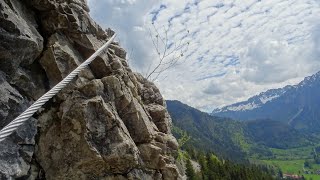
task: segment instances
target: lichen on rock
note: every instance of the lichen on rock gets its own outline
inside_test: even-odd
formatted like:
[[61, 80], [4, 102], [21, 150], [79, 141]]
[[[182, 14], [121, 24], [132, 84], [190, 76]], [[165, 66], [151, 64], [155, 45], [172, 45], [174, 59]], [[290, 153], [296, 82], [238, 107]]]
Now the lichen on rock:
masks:
[[[171, 120], [160, 92], [156, 86], [137, 73], [132, 72], [126, 60], [126, 52], [117, 42], [113, 42], [103, 54], [97, 57], [95, 61], [49, 102], [32, 118], [0, 145], [0, 179], [82, 179], [177, 179], [181, 178], [175, 163], [175, 157], [178, 147], [177, 141], [172, 135], [170, 130]], [[10, 0], [0, 1], [0, 108], [0, 129], [17, 116], [38, 98], [65, 77], [76, 67], [93, 53], [115, 33], [109, 29], [105, 31], [92, 20], [88, 14], [89, 10], [85, 0], [32, 0], [28, 1]]]

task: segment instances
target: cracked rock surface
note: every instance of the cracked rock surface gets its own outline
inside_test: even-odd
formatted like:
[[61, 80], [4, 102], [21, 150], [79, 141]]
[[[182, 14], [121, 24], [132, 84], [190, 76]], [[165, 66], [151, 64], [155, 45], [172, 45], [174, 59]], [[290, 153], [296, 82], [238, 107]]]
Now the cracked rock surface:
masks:
[[[131, 71], [126, 60], [126, 52], [117, 42], [113, 42], [105, 52], [94, 60], [90, 66], [84, 70], [66, 87], [5, 141], [0, 144], [0, 179], [107, 179], [181, 179], [175, 161], [178, 145], [170, 130], [171, 120], [160, 92], [154, 84], [148, 81], [139, 74]], [[105, 31], [92, 20], [88, 14], [89, 10], [85, 0], [1, 0], [0, 6], [0, 128], [4, 127], [43, 94], [60, 81], [108, 40], [115, 33], [109, 29]]]

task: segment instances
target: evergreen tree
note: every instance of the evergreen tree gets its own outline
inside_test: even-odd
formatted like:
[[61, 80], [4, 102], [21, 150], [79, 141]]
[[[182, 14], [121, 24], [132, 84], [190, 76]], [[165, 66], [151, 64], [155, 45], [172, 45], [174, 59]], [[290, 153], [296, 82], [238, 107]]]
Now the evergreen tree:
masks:
[[208, 172], [208, 168], [207, 163], [205, 157], [205, 155], [201, 152], [200, 154], [199, 152], [198, 161], [199, 163], [201, 168], [201, 172], [202, 180], [207, 180], [208, 178], [207, 176]]
[[189, 180], [196, 180], [195, 170], [194, 172], [194, 170], [191, 162], [190, 159], [187, 159], [186, 164], [186, 174]]
[[[275, 171], [271, 167], [263, 165], [236, 164], [228, 160], [220, 159], [213, 153], [206, 153], [199, 151], [190, 144], [185, 144], [191, 138], [184, 132], [180, 133], [179, 143], [180, 149], [178, 153], [179, 154], [178, 159], [184, 160], [186, 163], [186, 175], [189, 180], [273, 180], [275, 176], [279, 175], [281, 178], [282, 174], [281, 170]], [[192, 159], [198, 162], [200, 166], [200, 172], [196, 173], [192, 166], [191, 159]]]
[[283, 173], [280, 168], [278, 173], [280, 178], [283, 178]]

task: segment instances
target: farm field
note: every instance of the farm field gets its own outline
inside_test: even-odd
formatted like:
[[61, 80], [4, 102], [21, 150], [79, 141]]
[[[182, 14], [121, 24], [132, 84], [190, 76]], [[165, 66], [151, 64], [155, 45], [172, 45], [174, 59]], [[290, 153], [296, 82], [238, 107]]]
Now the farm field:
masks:
[[[308, 180], [320, 180], [320, 175], [314, 174], [318, 169], [319, 171], [320, 169], [320, 165], [312, 163], [311, 166], [313, 168], [304, 168], [304, 164], [305, 160], [263, 160], [265, 163], [279, 168], [282, 170], [283, 174], [296, 174], [302, 176], [302, 175]], [[304, 173], [304, 170], [306, 170], [313, 173], [313, 174], [308, 174]], [[310, 160], [311, 162], [311, 159]]]
[[[269, 158], [262, 158], [259, 160], [261, 164], [262, 163], [267, 164], [277, 168], [281, 170], [283, 174], [293, 174], [301, 176], [304, 176], [306, 180], [320, 180], [320, 164], [317, 164], [313, 158], [315, 153], [315, 147], [319, 146], [320, 145], [316, 145], [314, 146], [310, 146], [295, 148], [287, 149], [283, 149], [269, 148], [272, 152], [273, 156], [272, 158], [268, 157]], [[308, 166], [304, 166], [306, 161], [308, 162]]]

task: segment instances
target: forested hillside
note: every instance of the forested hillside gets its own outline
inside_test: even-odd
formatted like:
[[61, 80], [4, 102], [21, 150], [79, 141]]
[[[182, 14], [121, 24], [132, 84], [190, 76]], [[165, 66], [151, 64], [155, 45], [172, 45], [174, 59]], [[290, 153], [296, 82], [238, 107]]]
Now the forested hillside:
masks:
[[310, 134], [301, 133], [288, 125], [281, 122], [267, 119], [242, 122], [226, 118], [215, 117], [184, 104], [178, 101], [167, 101], [168, 110], [172, 118], [173, 123], [175, 127], [173, 133], [177, 138], [181, 137], [181, 132], [186, 132], [190, 137], [190, 139], [186, 146], [193, 146], [194, 148], [206, 151], [213, 151], [220, 157], [237, 162], [246, 163], [248, 158], [253, 157], [273, 158], [272, 148], [277, 148], [281, 149], [294, 148], [311, 145], [319, 141], [317, 138]]

